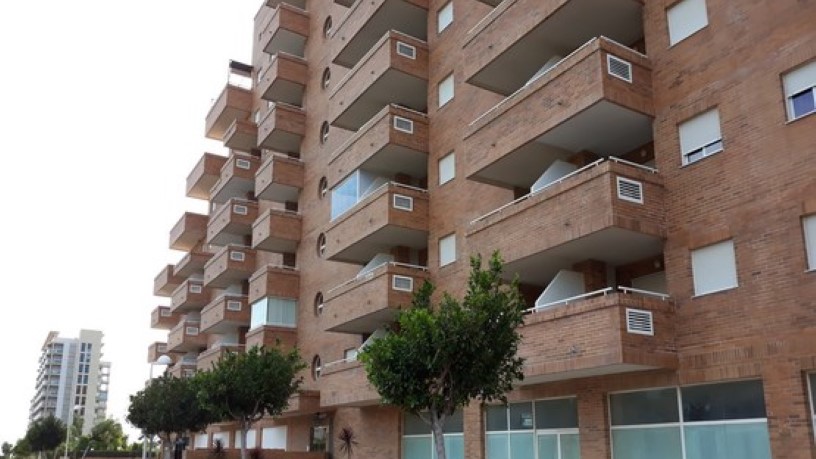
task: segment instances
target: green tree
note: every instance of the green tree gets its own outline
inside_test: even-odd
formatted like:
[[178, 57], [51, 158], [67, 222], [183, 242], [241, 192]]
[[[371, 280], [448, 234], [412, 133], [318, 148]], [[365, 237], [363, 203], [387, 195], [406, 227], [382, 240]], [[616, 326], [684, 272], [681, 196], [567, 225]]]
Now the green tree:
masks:
[[2, 457], [6, 459], [10, 458], [13, 449], [13, 445], [11, 443], [7, 442], [3, 442], [1, 448], [0, 446], [0, 451], [2, 451]]
[[31, 455], [32, 451], [30, 444], [25, 437], [18, 440], [15, 444], [12, 451], [16, 459], [17, 458], [27, 457]]
[[33, 452], [43, 452], [52, 451], [58, 446], [64, 442], [66, 438], [66, 427], [64, 423], [52, 415], [38, 420], [32, 423], [28, 429], [25, 437]]
[[425, 283], [414, 296], [411, 308], [400, 314], [393, 332], [367, 346], [360, 356], [365, 366], [369, 380], [382, 397], [384, 403], [395, 405], [418, 416], [431, 426], [438, 459], [446, 459], [443, 435], [443, 427], [448, 417], [477, 397], [483, 403], [495, 400], [506, 402], [505, 392], [511, 390], [514, 382], [523, 378], [522, 368], [523, 360], [515, 355], [521, 338], [516, 328], [522, 324], [524, 304], [516, 280], [508, 284], [501, 281], [502, 261], [497, 252], [489, 260], [487, 268], [483, 270], [481, 256], [471, 257], [471, 270], [465, 296], [461, 302], [444, 293], [438, 306], [432, 305], [431, 298], [434, 288], [430, 283]]
[[230, 353], [216, 363], [210, 371], [198, 373], [199, 400], [222, 421], [235, 421], [240, 425], [242, 440], [241, 445], [241, 459], [247, 459], [247, 433], [254, 423], [261, 419], [264, 415], [279, 416], [288, 406], [288, 400], [297, 391], [303, 380], [296, 374], [306, 367], [295, 349], [285, 353], [279, 347], [269, 348], [254, 347], [243, 353]]
[[193, 378], [177, 378], [167, 374], [152, 380], [146, 388], [130, 396], [130, 403], [126, 420], [150, 438], [157, 434], [163, 441], [165, 457], [169, 459], [171, 451], [170, 447], [174, 438], [179, 438], [187, 431], [199, 432], [212, 422], [216, 421], [212, 414], [198, 402], [196, 384]]
[[116, 451], [123, 449], [127, 446], [127, 437], [123, 431], [122, 425], [118, 422], [112, 419], [105, 419], [94, 426], [90, 434], [90, 439], [93, 443], [94, 447], [100, 450], [109, 451]]

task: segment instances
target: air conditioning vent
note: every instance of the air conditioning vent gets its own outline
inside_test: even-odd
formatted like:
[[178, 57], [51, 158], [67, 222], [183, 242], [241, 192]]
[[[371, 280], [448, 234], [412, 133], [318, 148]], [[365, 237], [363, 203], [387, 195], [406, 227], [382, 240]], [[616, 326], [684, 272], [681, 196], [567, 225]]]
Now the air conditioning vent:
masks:
[[237, 251], [231, 251], [230, 254], [230, 260], [238, 262], [242, 262], [245, 261], [245, 255], [243, 252]]
[[170, 317], [172, 314], [173, 313], [169, 310], [171, 309], [161, 309], [160, 312], [160, 316], [163, 317]]
[[403, 42], [396, 42], [396, 48], [397, 54], [410, 59], [416, 59], [416, 48], [413, 46]]
[[393, 207], [397, 209], [409, 211], [413, 211], [413, 199], [412, 197], [396, 194], [393, 197]]
[[639, 334], [653, 336], [654, 334], [653, 314], [649, 311], [626, 308], [627, 332], [633, 334]]
[[632, 67], [631, 63], [607, 53], [608, 74], [623, 80], [629, 83], [632, 83]]
[[202, 286], [197, 284], [193, 284], [189, 285], [189, 292], [192, 293], [197, 294], [202, 292]]
[[167, 351], [167, 346], [166, 344], [162, 344], [157, 346], [157, 350], [159, 353], [163, 353]]
[[643, 187], [641, 182], [621, 177], [617, 177], [617, 190], [618, 198], [622, 200], [640, 204], [644, 204]]
[[226, 309], [230, 311], [241, 311], [242, 307], [242, 303], [240, 301], [230, 300], [228, 301], [227, 302]]
[[413, 292], [413, 279], [412, 277], [397, 275], [392, 275], [392, 289], [398, 291]]
[[236, 159], [236, 167], [242, 169], [248, 170], [251, 168], [251, 164], [249, 160], [243, 159]]
[[191, 336], [195, 336], [199, 334], [199, 328], [197, 327], [186, 327], [185, 332], [186, 334]]
[[244, 205], [234, 205], [233, 207], [233, 211], [235, 214], [242, 215], [247, 215], [248, 213], [248, 207]]
[[394, 129], [403, 132], [410, 134], [413, 134], [414, 130], [414, 124], [412, 120], [399, 116], [395, 116], [393, 121], [393, 125]]

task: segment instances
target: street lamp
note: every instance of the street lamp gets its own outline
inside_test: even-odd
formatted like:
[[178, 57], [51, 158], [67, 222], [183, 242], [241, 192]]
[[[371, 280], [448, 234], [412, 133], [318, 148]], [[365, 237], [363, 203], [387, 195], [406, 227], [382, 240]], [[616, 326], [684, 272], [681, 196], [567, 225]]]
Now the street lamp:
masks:
[[75, 411], [83, 407], [80, 405], [75, 405], [69, 412], [68, 416], [68, 420], [66, 428], [66, 442], [63, 459], [68, 459], [68, 455], [71, 436], [71, 429], [73, 422], [73, 416]]
[[[155, 365], [163, 366], [167, 366], [173, 363], [172, 359], [166, 355], [160, 355], [155, 362], [150, 362], [150, 368], [148, 384], [152, 381], [153, 377], [153, 370]], [[142, 459], [146, 459], [147, 455], [147, 434], [146, 431], [143, 435], [143, 446]], [[152, 448], [152, 435], [151, 437], [151, 450]]]

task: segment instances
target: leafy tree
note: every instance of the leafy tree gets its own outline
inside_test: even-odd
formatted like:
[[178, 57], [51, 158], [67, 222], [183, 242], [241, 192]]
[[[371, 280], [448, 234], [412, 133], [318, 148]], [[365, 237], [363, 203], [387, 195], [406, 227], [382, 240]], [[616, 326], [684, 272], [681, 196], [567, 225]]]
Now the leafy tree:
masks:
[[7, 442], [3, 442], [1, 448], [0, 446], [0, 451], [2, 451], [3, 458], [7, 458], [6, 459], [10, 458], [13, 449], [13, 445]]
[[94, 426], [90, 434], [90, 439], [93, 443], [94, 447], [100, 450], [109, 451], [116, 451], [123, 449], [127, 446], [127, 437], [123, 431], [122, 425], [118, 422], [112, 419], [105, 419]]
[[66, 440], [66, 427], [64, 423], [52, 415], [33, 422], [29, 427], [25, 437], [33, 452], [53, 451], [58, 446]]
[[261, 419], [264, 415], [279, 416], [288, 406], [288, 400], [297, 390], [303, 381], [296, 374], [306, 367], [295, 349], [285, 353], [277, 347], [273, 348], [264, 348], [254, 347], [243, 353], [229, 353], [216, 363], [210, 371], [202, 372], [196, 375], [199, 385], [199, 401], [211, 411], [221, 420], [237, 421], [240, 426], [242, 439], [241, 458], [247, 459], [247, 433], [254, 423]]
[[27, 457], [31, 455], [32, 451], [30, 444], [25, 437], [18, 440], [15, 444], [12, 451], [15, 457]]
[[449, 416], [475, 398], [485, 402], [500, 400], [506, 403], [505, 393], [512, 389], [513, 382], [523, 378], [521, 358], [515, 356], [521, 338], [516, 328], [523, 323], [523, 302], [516, 280], [508, 284], [501, 281], [502, 260], [496, 252], [488, 262], [487, 269], [483, 269], [481, 256], [472, 257], [467, 292], [461, 302], [445, 293], [437, 307], [431, 304], [434, 287], [426, 282], [414, 295], [412, 307], [399, 315], [393, 332], [367, 346], [360, 356], [365, 366], [369, 380], [382, 397], [384, 403], [392, 404], [418, 416], [431, 426], [438, 459], [446, 459], [442, 428]]
[[173, 438], [179, 438], [187, 431], [200, 431], [212, 422], [216, 421], [212, 414], [198, 402], [195, 378], [177, 378], [167, 374], [152, 380], [146, 388], [130, 396], [130, 405], [128, 409], [127, 421], [134, 426], [142, 430], [144, 434], [150, 437], [158, 435], [166, 446], [165, 451], [165, 457], [169, 459]]

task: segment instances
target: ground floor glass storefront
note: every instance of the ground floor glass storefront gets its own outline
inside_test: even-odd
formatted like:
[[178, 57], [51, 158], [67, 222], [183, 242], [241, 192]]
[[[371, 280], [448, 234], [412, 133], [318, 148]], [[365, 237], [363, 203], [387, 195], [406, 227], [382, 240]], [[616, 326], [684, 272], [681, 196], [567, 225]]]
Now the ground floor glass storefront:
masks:
[[506, 406], [488, 406], [485, 413], [486, 433], [486, 459], [580, 459], [580, 443], [578, 429], [577, 403], [574, 397], [557, 399], [512, 403]]
[[[406, 414], [404, 418], [404, 428], [402, 442], [402, 459], [437, 459], [430, 426], [417, 416]], [[444, 437], [447, 459], [464, 459], [463, 417], [461, 410], [457, 412], [446, 420], [444, 428]]]

